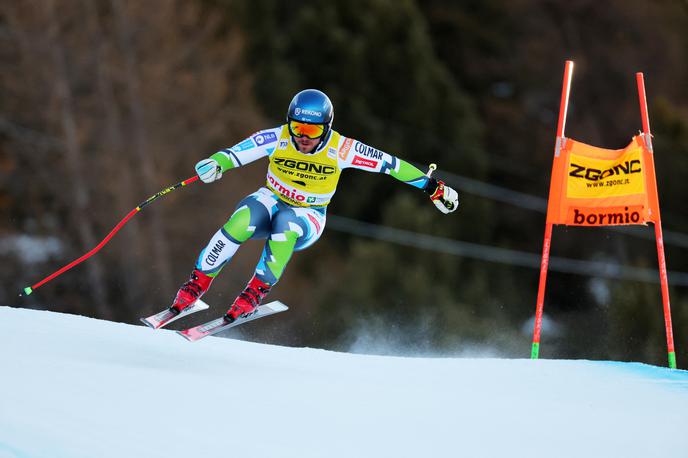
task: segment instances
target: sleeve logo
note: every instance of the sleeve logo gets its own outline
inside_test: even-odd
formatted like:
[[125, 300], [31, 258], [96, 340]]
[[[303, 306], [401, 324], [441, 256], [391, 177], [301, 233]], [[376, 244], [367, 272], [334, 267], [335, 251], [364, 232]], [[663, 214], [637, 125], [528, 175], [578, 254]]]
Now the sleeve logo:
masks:
[[378, 161], [373, 160], [369, 159], [363, 158], [360, 156], [356, 155], [353, 160], [352, 165], [356, 166], [360, 166], [372, 169], [376, 169], [378, 165]]
[[364, 144], [360, 142], [356, 142], [355, 147], [354, 145], [354, 150], [364, 156], [379, 160], [383, 158], [383, 153], [380, 151], [370, 146]]
[[252, 137], [256, 144], [256, 145], [260, 146], [266, 143], [271, 143], [276, 141], [278, 136], [273, 132], [263, 132], [253, 135]]
[[349, 138], [345, 138], [345, 139], [339, 151], [339, 156], [341, 160], [346, 160], [347, 158], [353, 142], [353, 139]]

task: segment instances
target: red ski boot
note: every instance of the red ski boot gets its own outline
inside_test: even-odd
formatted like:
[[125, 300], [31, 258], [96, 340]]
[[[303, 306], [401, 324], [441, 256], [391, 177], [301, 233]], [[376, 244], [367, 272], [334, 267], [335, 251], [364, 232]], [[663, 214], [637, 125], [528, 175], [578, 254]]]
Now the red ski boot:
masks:
[[238, 296], [230, 307], [225, 316], [225, 320], [232, 322], [238, 318], [248, 316], [255, 312], [264, 297], [270, 292], [271, 286], [263, 282], [254, 276], [253, 276], [244, 290]]
[[178, 292], [174, 301], [170, 309], [173, 312], [178, 313], [191, 306], [208, 290], [213, 280], [214, 279], [196, 269], [194, 269], [188, 281], [182, 285]]

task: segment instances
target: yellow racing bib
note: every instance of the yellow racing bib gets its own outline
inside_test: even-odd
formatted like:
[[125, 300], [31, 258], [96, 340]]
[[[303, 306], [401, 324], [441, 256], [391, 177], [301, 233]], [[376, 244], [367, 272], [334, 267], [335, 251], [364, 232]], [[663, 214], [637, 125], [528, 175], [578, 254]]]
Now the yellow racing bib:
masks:
[[292, 141], [286, 125], [281, 130], [276, 149], [269, 157], [270, 162], [267, 175], [267, 187], [284, 201], [292, 205], [303, 206], [323, 206], [328, 204], [335, 192], [341, 172], [337, 159], [337, 153], [340, 136], [338, 132], [332, 130], [326, 144], [313, 154], [305, 154], [298, 151]]

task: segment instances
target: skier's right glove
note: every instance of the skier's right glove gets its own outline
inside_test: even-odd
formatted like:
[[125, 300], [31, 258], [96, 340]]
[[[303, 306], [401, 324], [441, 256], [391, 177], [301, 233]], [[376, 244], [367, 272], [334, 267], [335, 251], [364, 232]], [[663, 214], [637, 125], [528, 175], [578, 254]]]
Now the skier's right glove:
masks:
[[456, 210], [459, 204], [458, 199], [458, 193], [453, 189], [446, 185], [442, 180], [438, 180], [434, 178], [430, 178], [424, 189], [425, 192], [429, 194], [432, 201], [439, 210], [444, 213], [447, 214]]
[[210, 183], [219, 179], [222, 177], [222, 171], [221, 167], [215, 159], [209, 158], [200, 161], [195, 165], [195, 169], [200, 179], [205, 183]]

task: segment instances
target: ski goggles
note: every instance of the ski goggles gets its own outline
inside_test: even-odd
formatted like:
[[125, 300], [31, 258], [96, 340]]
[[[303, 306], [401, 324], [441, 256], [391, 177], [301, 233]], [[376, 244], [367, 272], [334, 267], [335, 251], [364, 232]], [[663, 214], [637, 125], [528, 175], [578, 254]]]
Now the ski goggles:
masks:
[[306, 137], [310, 139], [316, 139], [321, 137], [325, 132], [325, 124], [313, 124], [296, 121], [289, 119], [288, 126], [290, 134], [295, 137]]

